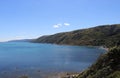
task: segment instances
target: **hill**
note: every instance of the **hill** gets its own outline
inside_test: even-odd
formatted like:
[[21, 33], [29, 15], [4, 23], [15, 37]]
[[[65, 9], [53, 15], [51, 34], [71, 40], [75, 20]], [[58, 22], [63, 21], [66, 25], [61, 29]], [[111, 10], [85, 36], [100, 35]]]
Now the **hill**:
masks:
[[38, 39], [33, 40], [33, 42], [40, 43], [47, 43], [58, 44], [73, 45], [87, 45], [98, 46], [102, 46], [111, 47], [117, 45], [119, 45], [120, 43], [120, 24], [116, 24], [112, 25], [104, 25], [91, 28], [86, 29], [82, 29], [69, 32], [59, 33], [52, 35], [39, 37]]
[[118, 47], [114, 47], [109, 50], [110, 51], [105, 54], [100, 56], [96, 63], [95, 63], [89, 68], [81, 73], [76, 77], [72, 77], [75, 78], [120, 78], [120, 61], [119, 63], [120, 57], [120, 46]]

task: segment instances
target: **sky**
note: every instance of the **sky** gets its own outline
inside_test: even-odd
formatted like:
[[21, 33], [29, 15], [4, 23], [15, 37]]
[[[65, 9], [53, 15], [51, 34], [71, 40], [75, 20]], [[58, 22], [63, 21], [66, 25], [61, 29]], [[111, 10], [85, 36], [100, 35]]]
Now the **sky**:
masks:
[[19, 39], [26, 39], [37, 38], [43, 35], [48, 35], [57, 33], [61, 32], [65, 32], [79, 29], [88, 28], [100, 25], [113, 24], [119, 24], [120, 22], [120, 0], [0, 0], [0, 41], [5, 41]]

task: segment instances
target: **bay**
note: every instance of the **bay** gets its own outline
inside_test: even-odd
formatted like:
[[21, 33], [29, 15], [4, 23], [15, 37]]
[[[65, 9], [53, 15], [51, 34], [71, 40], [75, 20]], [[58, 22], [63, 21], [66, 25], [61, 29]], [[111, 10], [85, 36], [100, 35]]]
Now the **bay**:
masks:
[[[93, 63], [94, 63], [99, 56], [105, 52], [105, 50], [98, 47], [79, 46], [72, 46], [60, 45], [50, 44], [46, 44], [23, 42], [6, 42], [4, 43], [0, 43], [0, 76], [4, 78], [6, 77], [7, 78], [3, 72], [3, 71], [8, 72], [7, 75], [8, 76], [10, 77], [11, 75], [13, 78], [13, 74], [15, 77], [15, 74], [18, 75], [26, 73], [31, 75], [32, 76], [30, 77], [35, 76], [35, 72], [32, 71], [47, 72], [79, 72], [87, 68]], [[19, 73], [14, 72], [17, 70], [19, 70]], [[38, 77], [33, 77], [35, 78], [39, 77], [40, 78], [40, 76], [36, 76]]]

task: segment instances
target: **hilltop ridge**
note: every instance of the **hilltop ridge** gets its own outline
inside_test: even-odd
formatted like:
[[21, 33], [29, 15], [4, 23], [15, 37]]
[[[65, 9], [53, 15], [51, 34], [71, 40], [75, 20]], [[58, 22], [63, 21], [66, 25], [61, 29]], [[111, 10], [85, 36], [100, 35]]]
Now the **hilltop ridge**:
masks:
[[90, 28], [77, 30], [69, 32], [59, 33], [51, 35], [45, 36], [40, 37], [32, 41], [32, 42], [41, 43], [47, 43], [58, 44], [73, 45], [84, 45], [99, 46], [104, 46], [109, 47], [114, 46], [120, 44], [120, 24], [115, 24], [113, 25], [106, 25], [98, 26]]

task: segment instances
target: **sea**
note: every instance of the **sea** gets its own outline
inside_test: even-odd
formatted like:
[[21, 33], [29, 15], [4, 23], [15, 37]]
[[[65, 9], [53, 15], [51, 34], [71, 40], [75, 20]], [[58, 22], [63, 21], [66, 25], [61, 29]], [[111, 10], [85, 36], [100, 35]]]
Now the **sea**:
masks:
[[27, 76], [30, 78], [53, 78], [49, 76], [53, 75], [52, 76], [56, 74], [56, 73], [71, 72], [80, 72], [86, 69], [92, 65], [96, 61], [99, 56], [106, 52], [106, 50], [102, 48], [98, 47], [88, 46], [73, 46], [65, 45], [47, 44], [38, 43], [22, 42], [4, 42], [0, 43], [0, 78], [19, 78], [22, 76]]

